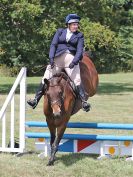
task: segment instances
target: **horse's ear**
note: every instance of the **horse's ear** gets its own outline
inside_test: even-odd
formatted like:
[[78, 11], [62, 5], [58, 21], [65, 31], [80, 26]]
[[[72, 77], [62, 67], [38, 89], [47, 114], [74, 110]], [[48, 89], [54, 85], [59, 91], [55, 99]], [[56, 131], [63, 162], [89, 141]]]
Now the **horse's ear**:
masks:
[[49, 82], [45, 77], [44, 82], [44, 83], [47, 87], [48, 88], [50, 83]]

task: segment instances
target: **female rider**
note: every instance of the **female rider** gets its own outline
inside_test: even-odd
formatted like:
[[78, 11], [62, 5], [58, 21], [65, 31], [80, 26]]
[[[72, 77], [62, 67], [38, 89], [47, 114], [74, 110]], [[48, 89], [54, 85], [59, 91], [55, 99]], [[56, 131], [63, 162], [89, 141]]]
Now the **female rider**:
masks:
[[49, 59], [50, 57], [50, 65], [48, 65], [45, 72], [40, 85], [33, 100], [28, 100], [27, 102], [33, 109], [36, 107], [44, 92], [45, 87], [44, 78], [49, 79], [55, 74], [61, 71], [63, 67], [67, 74], [70, 78], [75, 84], [76, 85], [79, 96], [81, 98], [83, 110], [87, 112], [90, 110], [90, 105], [91, 104], [87, 103], [84, 89], [81, 84], [79, 61], [82, 59], [84, 44], [84, 37], [82, 33], [78, 31], [80, 18], [77, 14], [69, 14], [66, 18], [65, 23], [66, 21], [67, 28], [63, 29], [58, 29], [55, 34], [53, 38], [52, 42], [50, 46]]

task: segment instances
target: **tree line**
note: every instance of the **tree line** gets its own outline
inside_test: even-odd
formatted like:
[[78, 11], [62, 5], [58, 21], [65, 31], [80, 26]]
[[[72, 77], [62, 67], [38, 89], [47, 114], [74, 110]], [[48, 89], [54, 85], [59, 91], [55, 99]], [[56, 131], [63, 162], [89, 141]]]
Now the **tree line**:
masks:
[[33, 0], [0, 0], [0, 62], [1, 66], [5, 65], [12, 68], [15, 67], [19, 68], [23, 66], [28, 67], [28, 70], [32, 72], [32, 69], [41, 66], [46, 65], [49, 61], [48, 55], [49, 51], [50, 43], [55, 32], [58, 28], [62, 28], [66, 27], [65, 22], [65, 18], [67, 14], [72, 13], [77, 13], [82, 19], [80, 25], [80, 31], [84, 32], [85, 42], [85, 49], [89, 54], [91, 58], [95, 64], [98, 72], [102, 73], [122, 71], [133, 71], [133, 0], [84, 0], [80, 1], [74, 0], [37, 0], [39, 1]]

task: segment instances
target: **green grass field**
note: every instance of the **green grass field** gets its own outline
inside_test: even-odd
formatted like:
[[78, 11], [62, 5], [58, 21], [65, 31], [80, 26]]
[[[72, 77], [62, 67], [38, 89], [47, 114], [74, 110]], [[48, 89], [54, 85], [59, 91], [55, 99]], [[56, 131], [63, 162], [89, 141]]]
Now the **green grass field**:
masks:
[[[26, 155], [22, 157], [16, 157], [11, 154], [3, 153], [0, 154], [0, 177], [40, 177], [59, 177], [63, 176], [70, 177], [133, 177], [133, 162], [126, 162], [124, 157], [122, 158], [116, 157], [112, 159], [106, 159], [98, 162], [96, 155], [82, 154], [62, 153], [64, 154], [58, 153], [57, 156], [57, 160], [54, 166], [50, 167], [46, 166], [48, 158], [42, 160], [37, 157], [37, 152], [32, 154]], [[133, 123], [133, 73], [119, 73], [115, 74], [103, 74], [99, 76], [100, 83], [99, 84], [98, 93], [93, 97], [89, 99], [92, 107], [91, 111], [88, 113], [83, 112], [82, 110], [71, 118], [71, 121], [92, 122], [101, 122], [124, 123]], [[37, 108], [33, 110], [27, 106], [26, 109], [26, 120], [32, 120], [45, 121], [45, 118], [43, 114], [43, 98], [39, 104]], [[128, 134], [132, 135], [133, 131], [103, 130], [97, 130], [93, 129], [89, 130], [71, 129], [67, 129], [66, 132], [78, 133], [109, 134], [120, 134], [124, 135]], [[2, 77], [0, 80], [0, 109], [5, 99], [8, 91], [9, 91], [15, 78], [8, 78]], [[27, 78], [27, 99], [32, 98], [39, 82], [41, 78], [37, 77]], [[18, 124], [17, 119], [19, 112], [19, 98], [17, 93], [15, 100], [17, 104], [15, 108], [16, 114], [16, 125]], [[27, 150], [34, 150], [34, 140], [27, 140]], [[44, 129], [35, 129], [33, 130], [44, 131]], [[9, 108], [7, 112], [7, 117], [11, 116], [9, 115]], [[17, 126], [16, 128], [15, 132], [18, 132]], [[7, 129], [7, 133], [10, 131]]]

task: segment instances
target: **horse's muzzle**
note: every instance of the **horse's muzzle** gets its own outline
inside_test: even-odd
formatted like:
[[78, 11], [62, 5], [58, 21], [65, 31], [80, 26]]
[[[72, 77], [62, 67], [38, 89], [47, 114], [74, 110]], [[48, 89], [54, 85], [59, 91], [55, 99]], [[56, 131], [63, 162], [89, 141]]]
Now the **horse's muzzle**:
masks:
[[54, 112], [53, 114], [55, 118], [60, 118], [61, 114], [61, 111], [57, 112]]
[[61, 115], [61, 106], [57, 104], [53, 104], [52, 106], [53, 114], [55, 118], [59, 118]]

